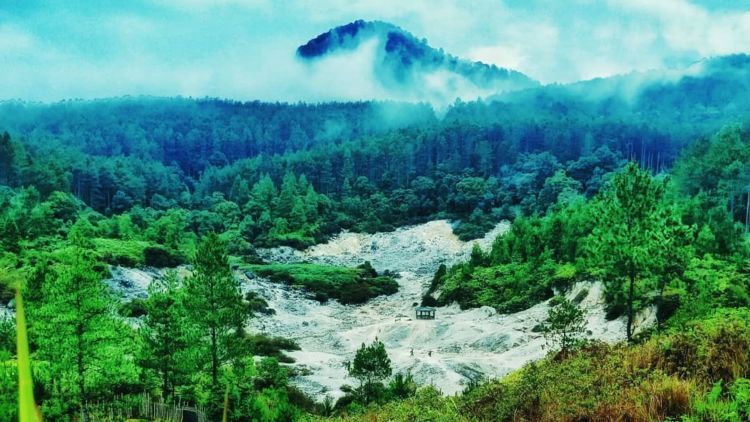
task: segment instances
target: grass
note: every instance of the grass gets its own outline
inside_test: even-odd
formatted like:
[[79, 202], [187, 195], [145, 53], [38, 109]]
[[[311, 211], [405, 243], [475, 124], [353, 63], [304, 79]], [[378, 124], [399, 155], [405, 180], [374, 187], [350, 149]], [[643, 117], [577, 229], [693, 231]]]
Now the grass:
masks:
[[21, 291], [19, 286], [16, 293], [16, 316], [17, 338], [18, 379], [19, 397], [19, 422], [33, 422], [42, 421], [38, 413], [33, 394], [33, 383], [31, 369], [31, 362], [28, 341], [25, 315]]
[[94, 245], [94, 249], [101, 260], [113, 265], [120, 265], [130, 267], [137, 267], [145, 265], [144, 251], [151, 244], [146, 241], [97, 238], [91, 240]]
[[379, 275], [367, 264], [352, 268], [315, 264], [298, 263], [294, 264], [244, 265], [240, 268], [260, 276], [266, 277], [275, 282], [285, 283], [302, 288], [311, 293], [314, 298], [322, 302], [331, 299], [336, 299], [345, 304], [352, 304], [363, 303], [376, 296], [395, 293], [398, 289], [398, 284], [392, 277]]
[[406, 400], [363, 409], [356, 414], [342, 415], [335, 420], [384, 422], [415, 421], [570, 421], [621, 421], [644, 422], [671, 420], [688, 422], [709, 421], [742, 422], [750, 419], [750, 309], [717, 311], [714, 315], [674, 331], [657, 334], [637, 345], [592, 343], [570, 353], [562, 354], [553, 353], [543, 360], [529, 364], [503, 378], [473, 385], [458, 396], [442, 396], [428, 387], [419, 390], [416, 396]]
[[102, 261], [112, 265], [119, 265], [127, 267], [140, 267], [144, 266], [167, 267], [173, 267], [178, 265], [184, 261], [183, 257], [176, 252], [154, 243], [148, 241], [96, 238], [92, 240], [95, 252]]

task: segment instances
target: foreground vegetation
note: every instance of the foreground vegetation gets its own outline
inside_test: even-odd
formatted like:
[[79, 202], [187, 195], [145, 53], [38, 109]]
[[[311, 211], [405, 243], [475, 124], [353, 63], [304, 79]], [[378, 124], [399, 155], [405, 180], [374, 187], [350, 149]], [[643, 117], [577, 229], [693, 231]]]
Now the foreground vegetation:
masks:
[[[35, 397], [46, 420], [73, 420], [82, 413], [104, 418], [101, 405], [126, 406], [141, 395], [198, 406], [217, 420], [228, 397], [228, 420], [278, 421], [330, 417], [358, 420], [747, 420], [750, 273], [746, 231], [750, 225], [750, 136], [738, 126], [727, 126], [711, 137], [699, 138], [737, 118], [732, 95], [703, 79], [644, 93], [631, 107], [615, 102], [576, 102], [557, 91], [525, 93], [507, 102], [456, 104], [440, 122], [426, 107], [363, 103], [316, 106], [145, 99], [42, 105], [3, 103], [0, 108], [13, 135], [0, 135], [0, 305], [12, 305], [15, 281], [21, 280], [26, 305]], [[296, 349], [294, 342], [244, 331], [252, 315], [273, 312], [259, 296], [241, 294], [229, 262], [254, 273], [306, 289], [319, 299], [356, 303], [395, 291], [396, 281], [365, 266], [348, 269], [306, 264], [261, 265], [254, 248], [281, 245], [303, 248], [345, 228], [369, 232], [438, 217], [459, 219], [458, 234], [473, 238], [502, 218], [514, 218], [510, 233], [497, 239], [488, 253], [475, 249], [468, 262], [439, 270], [424, 303], [440, 305], [457, 302], [463, 307], [491, 306], [505, 313], [527, 308], [584, 279], [605, 283], [609, 316], [628, 320], [627, 344], [609, 345], [579, 342], [582, 315], [573, 303], [560, 302], [540, 329], [553, 343], [549, 357], [498, 380], [475, 380], [463, 394], [446, 398], [430, 386], [417, 390], [408, 374], [393, 374], [383, 343], [361, 346], [348, 369], [354, 383], [339, 402], [313, 403], [289, 383], [296, 371], [283, 351]], [[151, 285], [148, 299], [122, 307], [102, 282], [110, 265], [171, 267], [191, 263], [190, 274], [170, 273]], [[0, 421], [17, 419], [18, 357], [13, 319], [0, 318]], [[635, 330], [632, 323], [639, 309], [658, 307], [658, 324], [649, 331]], [[409, 118], [378, 125], [382, 110], [402, 110]]]
[[634, 345], [589, 343], [567, 353], [552, 353], [544, 360], [530, 364], [502, 379], [483, 382], [454, 397], [443, 396], [431, 386], [421, 388], [410, 398], [360, 412], [337, 420], [366, 421], [432, 421], [436, 422], [471, 421], [626, 421], [642, 422], [668, 420], [699, 421], [745, 421], [750, 414], [750, 313], [745, 309], [736, 311], [719, 311], [685, 326], [657, 334]]

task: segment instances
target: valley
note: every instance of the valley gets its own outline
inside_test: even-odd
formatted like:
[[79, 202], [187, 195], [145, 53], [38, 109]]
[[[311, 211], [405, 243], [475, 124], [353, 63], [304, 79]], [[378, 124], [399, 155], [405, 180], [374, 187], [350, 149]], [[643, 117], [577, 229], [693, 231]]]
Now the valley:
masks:
[[[275, 313], [271, 315], [257, 315], [250, 320], [249, 331], [296, 340], [302, 350], [287, 352], [295, 361], [291, 366], [299, 374], [291, 381], [312, 398], [321, 401], [327, 396], [338, 400], [344, 393], [338, 388], [345, 384], [356, 384], [356, 380], [347, 377], [346, 362], [351, 360], [361, 344], [380, 340], [385, 344], [394, 372], [411, 373], [418, 385], [432, 385], [446, 394], [457, 394], [473, 381], [500, 377], [546, 355], [547, 347], [544, 337], [533, 329], [546, 319], [549, 308], [548, 300], [518, 313], [501, 314], [489, 307], [461, 310], [457, 304], [438, 308], [435, 320], [417, 320], [413, 311], [428, 287], [435, 270], [440, 264], [453, 265], [468, 259], [474, 243], [488, 251], [495, 238], [508, 230], [509, 224], [503, 221], [479, 240], [463, 242], [454, 234], [449, 220], [438, 220], [385, 233], [367, 234], [344, 232], [325, 243], [300, 251], [282, 247], [258, 251], [270, 263], [307, 262], [350, 267], [369, 261], [378, 272], [387, 271], [398, 274], [399, 291], [394, 294], [375, 298], [362, 305], [343, 305], [333, 299], [321, 304], [298, 288], [270, 281], [246, 271], [235, 271], [244, 292], [251, 291], [266, 300]], [[571, 300], [584, 291], [585, 296], [579, 305], [587, 311], [586, 338], [614, 342], [624, 340], [624, 318], [606, 321], [602, 283], [582, 283], [575, 284], [566, 294]], [[146, 288], [153, 278], [163, 276], [163, 271], [114, 268], [111, 286], [126, 298], [144, 297]], [[654, 322], [653, 312], [643, 312], [638, 325], [647, 327]]]
[[555, 422], [612, 421], [750, 422], [750, 49], [750, 12], [746, 6], [696, 0], [598, 2], [500, 1], [381, 2], [216, 0], [109, 2], [42, 2], [27, 0], [0, 9], [0, 371], [0, 422]]

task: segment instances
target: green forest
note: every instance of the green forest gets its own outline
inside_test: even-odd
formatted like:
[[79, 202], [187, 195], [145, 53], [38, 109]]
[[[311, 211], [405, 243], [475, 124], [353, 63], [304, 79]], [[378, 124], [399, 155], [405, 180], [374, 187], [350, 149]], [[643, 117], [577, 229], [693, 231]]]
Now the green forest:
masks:
[[[748, 56], [731, 56], [711, 61], [705, 75], [647, 87], [632, 101], [617, 94], [586, 97], [580, 91], [605, 90], [618, 79], [532, 89], [483, 101], [457, 102], [440, 115], [429, 105], [383, 102], [292, 104], [182, 98], [130, 97], [45, 104], [6, 100], [0, 107], [0, 421], [19, 421], [19, 375], [25, 364], [15, 339], [26, 327], [16, 326], [17, 288], [23, 296], [35, 400], [45, 421], [112, 420], [142, 405], [145, 396], [167, 404], [181, 403], [212, 420], [247, 421], [337, 420], [396, 421], [654, 421], [742, 421], [750, 418], [750, 134], [746, 126], [749, 87], [745, 80]], [[316, 402], [293, 384], [298, 371], [288, 353], [300, 349], [295, 340], [248, 331], [248, 320], [274, 312], [262, 297], [243, 290], [238, 273], [251, 273], [285, 285], [320, 303], [360, 304], [399, 291], [396, 275], [363, 262], [355, 266], [265, 262], [259, 249], [282, 246], [300, 250], [324, 242], [344, 230], [363, 233], [385, 232], [438, 219], [448, 219], [461, 240], [478, 239], [504, 219], [512, 226], [485, 251], [476, 246], [467, 262], [438, 268], [421, 305], [440, 307], [458, 303], [463, 310], [485, 306], [510, 314], [552, 299], [548, 321], [535, 328], [550, 340], [547, 357], [497, 379], [478, 379], [454, 396], [430, 386], [417, 385], [410, 374], [393, 371], [384, 342], [364, 343], [347, 365], [348, 380], [340, 400]], [[584, 340], [581, 309], [561, 295], [581, 281], [600, 281], [605, 285], [607, 317], [626, 319], [625, 341], [615, 344]], [[104, 283], [113, 267], [170, 269], [148, 288], [148, 297], [125, 302]], [[636, 331], [637, 314], [650, 307], [658, 309], [655, 325]]]

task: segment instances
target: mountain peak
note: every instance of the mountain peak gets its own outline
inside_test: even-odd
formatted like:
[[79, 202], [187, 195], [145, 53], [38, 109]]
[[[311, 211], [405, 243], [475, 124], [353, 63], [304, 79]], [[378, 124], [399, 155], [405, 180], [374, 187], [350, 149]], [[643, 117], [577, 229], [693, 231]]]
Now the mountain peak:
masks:
[[353, 52], [361, 47], [363, 43], [374, 40], [377, 44], [373, 61], [374, 73], [380, 84], [394, 93], [410, 92], [429, 97], [436, 95], [451, 101], [458, 97], [471, 98], [503, 92], [519, 90], [539, 86], [538, 82], [519, 72], [479, 62], [468, 61], [446, 53], [429, 45], [426, 39], [419, 39], [408, 31], [388, 22], [356, 20], [350, 23], [336, 27], [319, 35], [298, 47], [297, 54], [303, 61], [314, 62], [321, 61], [328, 56]]

